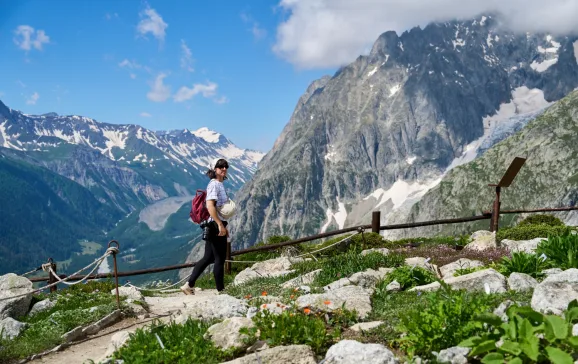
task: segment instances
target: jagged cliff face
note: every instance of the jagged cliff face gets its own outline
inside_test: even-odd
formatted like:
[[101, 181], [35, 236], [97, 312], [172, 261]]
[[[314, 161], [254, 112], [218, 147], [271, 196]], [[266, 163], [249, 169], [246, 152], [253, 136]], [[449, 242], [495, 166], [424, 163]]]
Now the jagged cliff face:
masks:
[[[456, 168], [447, 174], [440, 184], [424, 195], [422, 199], [411, 208], [408, 221], [424, 221], [441, 218], [463, 217], [481, 214], [484, 211], [491, 211], [495, 193], [488, 184], [498, 182], [514, 158], [519, 157], [527, 158], [526, 162], [510, 187], [501, 189], [501, 209], [526, 209], [568, 206], [578, 202], [578, 120], [578, 91], [574, 91], [568, 96], [551, 107], [542, 115], [531, 122], [520, 131], [490, 148], [484, 155], [469, 163]], [[472, 224], [457, 224], [453, 225], [411, 229], [388, 234], [392, 237], [430, 235], [436, 233], [460, 233], [471, 231]], [[578, 224], [578, 213], [574, 212], [555, 213], [567, 223], [574, 225]], [[505, 224], [522, 216], [502, 215], [501, 222]], [[485, 221], [480, 225], [487, 229], [490, 221]]]
[[422, 30], [417, 28], [398, 36], [393, 32], [386, 32], [379, 37], [368, 56], [362, 56], [330, 77], [325, 77], [313, 83], [299, 101], [289, 122], [251, 180], [240, 190], [237, 198], [241, 208], [232, 225], [236, 246], [248, 246], [273, 234], [285, 234], [295, 237], [362, 223], [369, 223], [371, 210], [382, 210], [382, 223], [399, 213], [405, 212], [431, 188], [437, 185], [448, 170], [475, 158], [479, 153], [521, 128], [551, 104], [578, 86], [577, 37], [552, 37], [547, 34], [514, 34], [498, 28], [495, 18], [482, 17], [475, 20], [430, 25]]
[[86, 187], [103, 203], [110, 204], [126, 213], [170, 196], [190, 196], [198, 188], [206, 188], [207, 178], [204, 174], [213, 158], [223, 157], [231, 161], [232, 168], [229, 178], [230, 188], [235, 191], [252, 176], [263, 154], [256, 151], [240, 149], [224, 136], [205, 128], [194, 131], [187, 130], [154, 132], [137, 125], [118, 125], [101, 123], [89, 118], [80, 116], [62, 116], [52, 113], [41, 115], [28, 115], [8, 108], [0, 102], [0, 146], [3, 154], [47, 168]]

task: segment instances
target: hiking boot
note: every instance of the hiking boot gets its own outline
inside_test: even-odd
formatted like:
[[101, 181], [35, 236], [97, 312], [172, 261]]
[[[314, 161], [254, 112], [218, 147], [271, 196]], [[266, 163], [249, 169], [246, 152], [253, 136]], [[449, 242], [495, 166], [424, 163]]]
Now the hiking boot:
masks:
[[188, 282], [187, 282], [182, 286], [180, 287], [181, 291], [186, 295], [194, 295], [194, 287], [190, 287]]

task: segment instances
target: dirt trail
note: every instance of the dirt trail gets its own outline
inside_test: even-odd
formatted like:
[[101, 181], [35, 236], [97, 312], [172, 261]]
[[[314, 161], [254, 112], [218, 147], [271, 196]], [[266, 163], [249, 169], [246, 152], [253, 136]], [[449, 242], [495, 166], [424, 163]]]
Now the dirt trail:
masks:
[[151, 324], [153, 320], [157, 319], [164, 322], [168, 322], [171, 318], [170, 314], [177, 313], [185, 304], [208, 295], [212, 295], [216, 294], [216, 290], [207, 290], [197, 291], [195, 295], [189, 296], [184, 295], [180, 291], [165, 295], [162, 297], [145, 297], [145, 301], [149, 304], [150, 310], [150, 318], [143, 319], [135, 318], [128, 318], [102, 330], [95, 335], [91, 336], [86, 339], [75, 342], [70, 346], [61, 351], [52, 353], [28, 362], [34, 364], [38, 363], [49, 364], [79, 364], [90, 363], [90, 359], [96, 363], [103, 358], [111, 341], [111, 337], [116, 333], [123, 330], [133, 332], [137, 329]]

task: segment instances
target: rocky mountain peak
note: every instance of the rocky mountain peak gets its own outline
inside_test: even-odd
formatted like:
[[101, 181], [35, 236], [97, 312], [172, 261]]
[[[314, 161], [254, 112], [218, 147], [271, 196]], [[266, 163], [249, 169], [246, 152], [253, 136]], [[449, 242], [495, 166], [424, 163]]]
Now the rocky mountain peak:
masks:
[[450, 169], [474, 158], [481, 152], [522, 127], [552, 103], [578, 87], [577, 37], [548, 34], [520, 34], [509, 31], [491, 14], [472, 19], [430, 24], [423, 29], [415, 28], [398, 36], [394, 31], [385, 32], [377, 38], [369, 55], [361, 56], [318, 84], [312, 83], [298, 102], [288, 123], [252, 180], [239, 191], [240, 212], [233, 227], [236, 243], [246, 247], [273, 234], [284, 234], [296, 237], [368, 221], [371, 209], [380, 209], [384, 217], [420, 199], [426, 191], [435, 186]]

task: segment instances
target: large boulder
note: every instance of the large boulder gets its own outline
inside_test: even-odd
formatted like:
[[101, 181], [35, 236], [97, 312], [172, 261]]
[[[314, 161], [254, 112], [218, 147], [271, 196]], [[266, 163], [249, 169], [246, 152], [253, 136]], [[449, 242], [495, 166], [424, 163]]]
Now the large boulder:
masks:
[[503, 293], [507, 291], [506, 277], [495, 270], [491, 268], [456, 277], [453, 277], [443, 280], [454, 289], [465, 289], [469, 291], [486, 291], [486, 293]]
[[50, 309], [54, 307], [56, 305], [56, 301], [52, 301], [48, 299], [45, 299], [34, 304], [32, 308], [29, 313], [29, 315], [33, 315]]
[[326, 354], [324, 364], [396, 364], [400, 362], [391, 351], [381, 344], [364, 344], [354, 340], [343, 340], [330, 347]]
[[531, 301], [531, 308], [542, 313], [551, 313], [559, 315], [566, 310], [569, 303], [575, 299], [578, 299], [578, 269], [573, 268], [564, 271], [561, 273], [549, 276], [536, 286]]
[[495, 235], [495, 232], [485, 231], [486, 230], [482, 230], [474, 232], [470, 237], [471, 242], [466, 245], [463, 249], [470, 250], [476, 250], [481, 251], [485, 250], [489, 248], [493, 248], [497, 247]]
[[535, 253], [536, 248], [540, 244], [542, 240], [546, 240], [546, 238], [537, 238], [529, 240], [520, 240], [520, 241], [505, 239], [501, 241], [501, 245], [507, 248], [511, 252], [523, 252], [532, 254]]
[[1, 338], [6, 339], [12, 339], [18, 336], [23, 329], [27, 327], [27, 324], [18, 321], [10, 317], [0, 320], [0, 330]]
[[[126, 297], [133, 300], [142, 302], [144, 301], [144, 297], [140, 291], [137, 288], [128, 286], [123, 286], [118, 288], [119, 292], [119, 297]], [[116, 289], [112, 289], [114, 290], [111, 290], [111, 294], [116, 295]]]
[[510, 290], [517, 291], [525, 291], [534, 289], [538, 284], [537, 280], [527, 274], [515, 272], [508, 277], [508, 285]]
[[444, 279], [448, 278], [453, 277], [455, 272], [461, 269], [465, 269], [481, 267], [484, 266], [482, 262], [476, 260], [472, 260], [465, 258], [461, 258], [453, 262], [440, 267], [440, 273]]
[[225, 350], [232, 348], [241, 348], [245, 346], [243, 339], [248, 337], [247, 336], [239, 333], [239, 330], [244, 327], [251, 328], [255, 326], [254, 323], [251, 319], [244, 317], [232, 317], [209, 327], [205, 335], [205, 339], [209, 339], [218, 347]]
[[253, 279], [263, 277], [275, 277], [284, 276], [292, 273], [295, 271], [290, 269], [292, 262], [288, 257], [284, 256], [277, 258], [255, 263], [249, 268], [245, 269], [235, 276], [233, 284], [238, 285], [245, 283]]
[[205, 320], [218, 319], [224, 319], [232, 317], [245, 317], [247, 313], [248, 309], [247, 303], [234, 297], [224, 294], [218, 295], [209, 295], [195, 298], [185, 302], [180, 310], [181, 314], [174, 321], [178, 323], [183, 323], [189, 318]]
[[321, 269], [318, 269], [313, 271], [294, 278], [287, 281], [287, 282], [283, 283], [282, 288], [296, 288], [303, 285], [308, 285], [312, 284], [314, 280], [321, 271]]
[[[7, 317], [17, 318], [20, 316], [24, 316], [28, 311], [32, 298], [33, 284], [29, 279], [17, 275], [13, 273], [9, 273], [0, 277], [0, 320], [1, 320]], [[16, 297], [12, 299], [4, 299], [10, 297]], [[19, 297], [14, 296], [24, 295]]]
[[290, 345], [288, 346], [279, 346], [271, 348], [223, 363], [221, 364], [254, 364], [258, 363], [265, 364], [318, 364], [314, 353], [310, 347], [306, 345]]
[[341, 308], [344, 304], [344, 308], [350, 310], [356, 310], [359, 318], [364, 318], [372, 311], [371, 302], [371, 296], [375, 290], [352, 285], [349, 285], [320, 294], [309, 294], [298, 297], [296, 301], [297, 306], [301, 309], [308, 308], [318, 310], [324, 312], [331, 312]]

